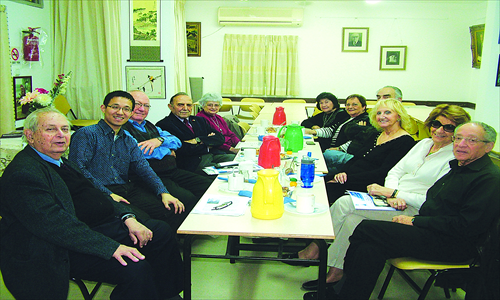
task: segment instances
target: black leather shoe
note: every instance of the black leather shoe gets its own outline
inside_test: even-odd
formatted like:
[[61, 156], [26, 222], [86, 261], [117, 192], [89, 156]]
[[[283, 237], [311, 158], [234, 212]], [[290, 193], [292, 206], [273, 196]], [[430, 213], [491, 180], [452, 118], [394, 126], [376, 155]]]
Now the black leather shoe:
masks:
[[[330, 300], [338, 300], [339, 298], [338, 296], [333, 289], [334, 288], [327, 288], [326, 291], [326, 298]], [[318, 295], [317, 292], [308, 292], [303, 295], [303, 300], [316, 300], [318, 299]]]
[[[318, 280], [311, 280], [313, 281], [309, 281], [302, 284], [302, 288], [309, 291], [314, 291], [318, 289]], [[327, 283], [326, 282], [326, 287], [329, 288], [333, 288], [334, 285], [337, 284], [338, 280], [337, 282]]]
[[[312, 264], [309, 262], [305, 262], [299, 261], [295, 262], [291, 261], [282, 261], [283, 263], [294, 266], [301, 266], [308, 267]], [[283, 253], [282, 258], [287, 259], [299, 259], [298, 252], [294, 252], [296, 253], [284, 254]]]

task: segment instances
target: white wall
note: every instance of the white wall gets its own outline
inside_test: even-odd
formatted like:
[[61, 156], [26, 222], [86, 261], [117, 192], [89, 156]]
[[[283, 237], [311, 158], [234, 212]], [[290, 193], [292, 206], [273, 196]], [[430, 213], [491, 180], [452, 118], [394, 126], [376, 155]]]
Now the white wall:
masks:
[[[44, 0], [44, 9], [6, 0], [0, 0], [0, 4], [6, 6], [8, 22], [9, 40], [10, 48], [17, 48], [21, 54], [21, 58], [17, 61], [20, 63], [13, 63], [12, 68], [12, 76], [32, 76], [32, 88], [44, 88], [48, 90], [52, 88], [53, 82], [55, 79], [55, 74], [53, 74], [52, 54], [53, 52], [52, 47], [53, 37], [50, 32], [52, 24], [51, 1]], [[42, 52], [40, 62], [25, 62], [22, 58], [22, 31], [28, 29], [28, 27], [40, 27], [47, 34], [48, 38], [46, 44], [40, 48]], [[16, 122], [16, 127], [23, 126], [23, 120]], [[2, 39], [7, 37], [1, 36]]]
[[[324, 91], [330, 91], [342, 99], [353, 93], [359, 93], [373, 99], [377, 89], [385, 85], [396, 85], [402, 89], [405, 100], [475, 101], [476, 88], [479, 78], [479, 71], [471, 68], [471, 58], [469, 26], [485, 23], [487, 1], [382, 1], [376, 4], [368, 4], [363, 1], [194, 1], [188, 0], [186, 6], [186, 21], [202, 23], [201, 57], [188, 57], [189, 77], [204, 77], [204, 92], [220, 92], [223, 38], [226, 33], [241, 34], [299, 35], [299, 62], [301, 97], [312, 98]], [[275, 27], [240, 27], [230, 26], [222, 27], [217, 24], [217, 10], [219, 6], [259, 6], [304, 7], [304, 19], [303, 26], [299, 28]], [[406, 71], [379, 71], [380, 45], [404, 45], [408, 46], [408, 54]], [[355, 53], [341, 52], [342, 27], [369, 27], [369, 51], [365, 53]]]
[[499, 40], [500, 24], [500, 1], [489, 1], [487, 8], [487, 15], [484, 39], [490, 42], [484, 43], [481, 69], [479, 70], [480, 78], [479, 82], [475, 87], [477, 94], [476, 101], [476, 110], [474, 119], [489, 124], [497, 130], [497, 142], [494, 149], [497, 153], [500, 152], [500, 87], [495, 86], [497, 73], [499, 72], [500, 48]]

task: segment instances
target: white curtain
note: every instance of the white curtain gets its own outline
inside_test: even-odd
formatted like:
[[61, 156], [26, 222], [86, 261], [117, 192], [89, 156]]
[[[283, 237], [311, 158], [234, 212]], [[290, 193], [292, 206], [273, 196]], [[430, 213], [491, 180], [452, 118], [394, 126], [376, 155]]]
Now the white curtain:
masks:
[[[190, 94], [190, 86], [187, 69], [187, 43], [186, 32], [185, 9], [185, 4], [186, 0], [176, 0], [174, 8], [175, 26], [175, 38], [174, 61], [175, 76], [174, 79], [175, 93], [180, 92], [185, 92]], [[169, 99], [169, 96], [166, 97]]]
[[72, 77], [68, 85], [66, 97], [79, 119], [101, 119], [100, 106], [106, 94], [114, 90], [122, 89], [121, 41], [120, 36], [121, 25], [120, 20], [120, 0], [103, 0], [99, 1], [77, 0], [54, 0], [53, 4], [54, 14], [54, 70], [56, 74], [66, 73], [72, 71]]
[[267, 95], [278, 96], [296, 96], [299, 94], [298, 75], [298, 57], [297, 46], [298, 36], [266, 36], [266, 87]]
[[11, 72], [10, 56], [10, 52], [8, 35], [6, 6], [0, 4], [0, 36], [2, 37], [0, 40], [0, 58], [0, 135], [11, 131], [15, 129], [14, 101], [13, 92], [13, 84]]
[[246, 35], [226, 34], [224, 39], [223, 54], [222, 77], [222, 85], [221, 89], [223, 94], [260, 95], [287, 96], [297, 96], [299, 92], [298, 81], [298, 57], [297, 50], [298, 36], [280, 36]]

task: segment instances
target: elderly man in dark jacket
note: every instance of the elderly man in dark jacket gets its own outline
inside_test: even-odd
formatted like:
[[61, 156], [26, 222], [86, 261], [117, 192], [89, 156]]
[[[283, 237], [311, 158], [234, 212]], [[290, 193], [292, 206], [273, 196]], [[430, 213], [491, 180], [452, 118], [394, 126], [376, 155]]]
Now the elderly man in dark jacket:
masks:
[[167, 224], [157, 220], [149, 220], [143, 225], [136, 220], [134, 214], [124, 205], [116, 202], [98, 190], [85, 178], [74, 164], [61, 157], [68, 147], [70, 140], [70, 126], [67, 118], [54, 108], [46, 108], [33, 112], [25, 121], [24, 135], [29, 145], [17, 155], [4, 172], [1, 184], [0, 214], [3, 218], [0, 222], [0, 266], [6, 286], [17, 299], [67, 299], [70, 277], [106, 282], [117, 285], [111, 295], [111, 299], [155, 299], [178, 298], [182, 287], [182, 262], [173, 232]]

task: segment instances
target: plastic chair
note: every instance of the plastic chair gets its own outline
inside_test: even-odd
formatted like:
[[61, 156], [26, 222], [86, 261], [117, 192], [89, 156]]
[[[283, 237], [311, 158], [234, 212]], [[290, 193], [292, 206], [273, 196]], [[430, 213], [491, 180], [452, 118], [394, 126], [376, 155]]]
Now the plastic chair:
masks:
[[245, 135], [250, 129], [250, 125], [248, 123], [244, 122], [239, 122], [238, 124], [242, 129]]
[[[499, 271], [498, 264], [499, 258], [500, 220], [498, 217], [490, 227], [482, 243], [478, 248], [478, 256], [465, 263], [456, 263], [439, 262], [420, 260], [409, 257], [397, 258], [386, 260], [391, 265], [387, 275], [377, 299], [382, 300], [395, 269], [405, 280], [419, 295], [418, 299], [423, 300], [426, 296], [435, 281], [441, 281], [439, 286], [443, 288], [446, 298], [450, 298], [449, 289], [455, 290], [463, 282], [457, 281], [457, 277], [466, 282], [467, 289], [467, 294], [471, 294], [471, 299], [480, 299], [484, 298], [498, 299], [498, 283]], [[428, 270], [431, 274], [421, 289], [410, 276], [405, 272], [412, 270]], [[481, 290], [481, 286], [474, 286], [466, 281], [474, 283], [485, 283], [485, 290]]]
[[[224, 104], [220, 107], [219, 112], [227, 112], [231, 111], [231, 114], [233, 114], [233, 106], [231, 105], [224, 105]], [[229, 98], [222, 98], [222, 101], [225, 102], [231, 102], [233, 101]]]
[[[260, 102], [265, 103], [264, 99], [258, 98], [244, 98], [240, 100], [242, 101], [240, 102]], [[238, 115], [240, 115], [240, 112], [243, 111], [250, 112], [251, 110], [251, 105], [241, 105], [239, 106]]]
[[379, 101], [375, 100], [367, 100], [366, 102], [368, 107], [368, 105], [374, 105]]
[[81, 279], [74, 278], [70, 278], [70, 282], [71, 281], [77, 284], [80, 289], [81, 292], [84, 299], [87, 300], [92, 300], [97, 293], [102, 284], [102, 282], [96, 282], [96, 284], [90, 293], [85, 284]]
[[401, 103], [405, 106], [416, 106], [416, 104], [412, 102], [403, 102]]
[[302, 99], [285, 99], [287, 100], [283, 100], [282, 103], [306, 103], [306, 100]]
[[321, 110], [316, 107], [315, 108], [312, 116], [314, 116], [322, 112], [322, 110]]
[[[437, 276], [441, 272], [453, 269], [468, 269], [473, 266], [469, 263], [455, 264], [420, 260], [408, 257], [389, 259], [390, 268], [377, 299], [382, 300], [394, 272], [396, 270], [405, 280], [419, 295], [418, 300], [424, 300]], [[412, 270], [428, 270], [431, 274], [421, 289], [406, 272]], [[444, 292], [446, 298], [450, 298], [449, 290], [445, 287]]]
[[260, 112], [262, 109], [259, 105], [255, 104], [252, 104], [251, 107], [253, 112], [257, 112], [256, 113], [260, 114]]
[[100, 121], [98, 120], [94, 120], [78, 119], [77, 117], [71, 108], [71, 107], [65, 96], [61, 95], [59, 95], [55, 98], [53, 103], [55, 107], [65, 115], [67, 115], [69, 111], [75, 120], [70, 120], [72, 126], [75, 127], [83, 127], [96, 124]]

